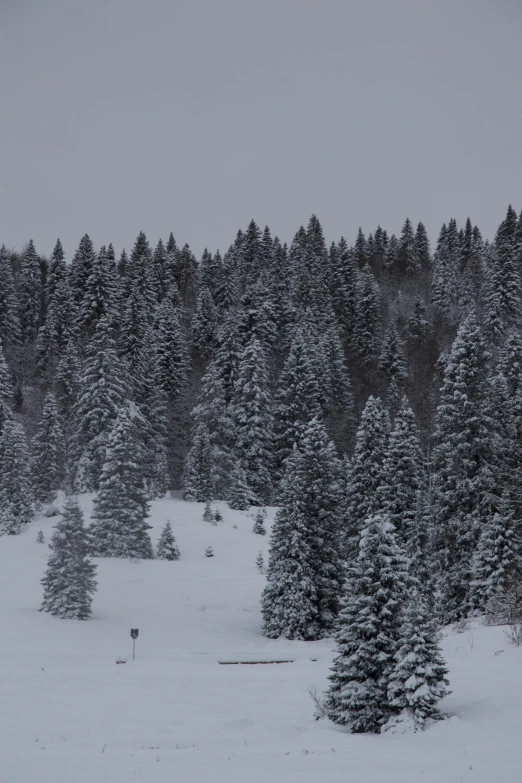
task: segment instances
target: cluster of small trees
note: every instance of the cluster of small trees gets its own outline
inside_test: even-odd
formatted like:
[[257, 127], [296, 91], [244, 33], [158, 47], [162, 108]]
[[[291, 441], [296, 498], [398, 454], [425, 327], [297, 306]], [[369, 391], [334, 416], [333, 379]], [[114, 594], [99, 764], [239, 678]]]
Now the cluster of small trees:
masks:
[[[41, 611], [46, 611], [59, 618], [85, 620], [91, 615], [92, 600], [97, 588], [97, 583], [95, 577], [96, 567], [91, 560], [92, 556], [98, 554], [95, 543], [98, 542], [96, 525], [85, 528], [82, 511], [76, 499], [69, 495], [66, 499], [60, 520], [55, 526], [49, 546], [51, 551], [45, 576], [41, 581], [44, 589]], [[158, 559], [176, 561], [180, 559], [180, 552], [173, 533], [171, 523], [167, 521], [158, 540], [156, 555]], [[39, 531], [36, 539], [38, 543], [44, 543], [43, 531]], [[148, 543], [144, 555], [150, 557]], [[137, 540], [130, 530], [130, 541]], [[129, 556], [127, 550], [120, 556]]]

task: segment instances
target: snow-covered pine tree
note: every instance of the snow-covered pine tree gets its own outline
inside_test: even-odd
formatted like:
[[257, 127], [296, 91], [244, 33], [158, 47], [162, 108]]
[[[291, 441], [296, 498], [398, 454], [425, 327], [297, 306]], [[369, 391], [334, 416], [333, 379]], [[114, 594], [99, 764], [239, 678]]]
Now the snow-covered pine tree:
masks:
[[[158, 368], [157, 355], [155, 350], [143, 351], [140, 364], [132, 379], [133, 383], [133, 399], [139, 410], [140, 415], [136, 417], [143, 457], [144, 479], [149, 498], [163, 497], [169, 485], [170, 479], [168, 465], [167, 450], [168, 432], [169, 426], [166, 394], [158, 380], [159, 373]], [[151, 338], [151, 345], [155, 344], [153, 332]]]
[[449, 319], [454, 319], [457, 315], [461, 297], [461, 283], [459, 275], [461, 248], [457, 225], [455, 220], [451, 219], [448, 224], [443, 225], [440, 232], [434, 258], [434, 265], [432, 291], [432, 303]]
[[37, 543], [41, 543], [41, 544], [45, 543], [44, 535], [42, 530], [40, 530], [37, 535], [36, 540]]
[[6, 402], [12, 398], [13, 392], [13, 385], [11, 377], [5, 358], [3, 347], [0, 340], [0, 401]]
[[94, 247], [89, 235], [85, 234], [82, 238], [70, 264], [68, 271], [69, 282], [74, 302], [79, 307], [82, 301], [87, 282], [93, 266], [95, 254]]
[[79, 319], [83, 328], [92, 332], [100, 318], [106, 318], [110, 326], [114, 325], [119, 320], [119, 288], [116, 278], [116, 270], [108, 255], [106, 247], [102, 246], [98, 253], [94, 254], [89, 274], [86, 280], [81, 303], [79, 309]]
[[357, 556], [359, 537], [368, 517], [381, 511], [383, 502], [379, 490], [386, 477], [384, 465], [388, 453], [389, 421], [387, 412], [379, 398], [370, 395], [363, 411], [357, 432], [355, 448], [348, 472], [346, 506], [345, 545], [348, 556]]
[[231, 406], [231, 416], [235, 441], [234, 452], [245, 468], [247, 483], [259, 503], [269, 503], [271, 495], [271, 478], [273, 431], [269, 380], [265, 352], [259, 340], [255, 336], [247, 345], [241, 358]]
[[417, 522], [417, 512], [420, 493], [424, 490], [426, 483], [424, 464], [418, 430], [413, 412], [406, 396], [404, 396], [389, 437], [388, 447], [383, 467], [382, 483], [378, 491], [382, 499], [382, 509], [393, 525], [398, 540], [410, 557], [409, 544], [417, 541], [414, 528]]
[[58, 287], [67, 277], [67, 267], [63, 247], [59, 238], [56, 242], [51, 258], [48, 263], [47, 272], [45, 280], [44, 293], [45, 303], [47, 310], [52, 303], [56, 294]]
[[214, 517], [210, 502], [206, 501], [203, 513], [203, 520], [206, 522], [213, 522]]
[[275, 417], [274, 426], [275, 434], [276, 468], [280, 473], [284, 468], [284, 462], [292, 452], [294, 443], [298, 442], [311, 419], [321, 414], [321, 398], [320, 387], [314, 371], [314, 362], [311, 353], [314, 349], [314, 343], [307, 325], [303, 323], [296, 328], [288, 357], [278, 382], [275, 401]]
[[37, 363], [40, 373], [52, 376], [58, 362], [63, 355], [69, 343], [76, 343], [79, 333], [77, 322], [77, 307], [74, 301], [68, 280], [65, 276], [63, 279], [58, 279], [51, 298], [48, 305], [44, 322], [38, 333], [36, 345]]
[[180, 559], [180, 552], [175, 539], [170, 521], [167, 521], [163, 528], [158, 542], [156, 555], [158, 559], [173, 561], [176, 561]]
[[433, 545], [445, 622], [452, 622], [466, 615], [471, 607], [470, 594], [472, 563], [480, 531], [492, 512], [492, 499], [499, 488], [498, 464], [503, 448], [491, 406], [488, 355], [480, 328], [472, 312], [460, 326], [446, 365], [437, 413], [433, 462]]
[[12, 264], [10, 256], [4, 244], [0, 248], [0, 342], [6, 347], [19, 345], [21, 341], [21, 330], [19, 316], [19, 306], [17, 292], [15, 288]]
[[256, 496], [253, 492], [248, 484], [246, 471], [239, 459], [235, 463], [230, 475], [230, 480], [227, 500], [229, 508], [236, 510], [247, 510], [250, 506], [259, 502]]
[[354, 335], [354, 341], [355, 347], [362, 361], [367, 364], [376, 358], [378, 351], [379, 303], [379, 289], [372, 272], [367, 263], [360, 273], [357, 292], [357, 307], [355, 316]]
[[208, 546], [205, 550], [204, 555], [209, 558], [211, 557], [214, 557], [214, 553], [213, 548], [212, 546]]
[[340, 553], [340, 510], [341, 500], [339, 460], [320, 420], [316, 418], [311, 421], [288, 461], [282, 488], [282, 507], [277, 513], [271, 535], [267, 585], [262, 597], [263, 633], [270, 638], [318, 639], [331, 632], [339, 607], [344, 571]]
[[487, 325], [498, 322], [502, 331], [508, 326], [516, 322], [520, 315], [522, 308], [522, 281], [519, 267], [518, 250], [516, 244], [517, 216], [510, 204], [506, 216], [498, 228], [494, 244], [487, 256], [486, 272], [484, 290], [484, 317]]
[[35, 500], [40, 503], [51, 503], [61, 487], [65, 474], [65, 450], [64, 433], [54, 394], [48, 393], [45, 398], [38, 430], [34, 439], [32, 451], [33, 456], [32, 461], [33, 488]]
[[44, 589], [41, 611], [46, 611], [59, 618], [85, 620], [91, 615], [92, 598], [97, 588], [97, 583], [95, 579], [96, 567], [88, 557], [88, 535], [83, 523], [83, 516], [80, 508], [75, 500], [70, 497], [66, 501], [62, 514], [62, 518], [57, 524], [50, 543], [51, 554], [49, 558], [46, 574], [41, 581]]
[[200, 422], [197, 426], [193, 437], [192, 444], [185, 463], [184, 482], [184, 499], [189, 501], [202, 502], [214, 500], [215, 496], [213, 450], [207, 426], [204, 422]]
[[255, 563], [258, 570], [261, 574], [264, 574], [265, 564], [263, 555], [261, 551], [259, 551], [258, 555], [257, 555]]
[[480, 610], [486, 609], [490, 600], [508, 592], [515, 585], [520, 584], [522, 576], [522, 543], [512, 502], [506, 492], [502, 497], [495, 513], [483, 523], [477, 547], [472, 562], [471, 605]]
[[82, 371], [82, 365], [77, 350], [73, 341], [69, 340], [67, 343], [62, 356], [56, 368], [54, 379], [54, 389], [60, 413], [67, 424], [69, 423], [74, 409], [79, 397], [81, 391]]
[[9, 416], [5, 419], [0, 438], [0, 534], [19, 534], [24, 525], [30, 522], [32, 510], [32, 499], [28, 451], [25, 434], [20, 424], [14, 420], [9, 410]]
[[232, 449], [234, 441], [234, 434], [226, 403], [224, 385], [219, 373], [219, 369], [215, 363], [211, 361], [201, 383], [201, 390], [198, 403], [192, 410], [192, 416], [194, 423], [192, 442], [186, 461], [183, 483], [186, 499], [195, 500], [203, 500], [207, 497], [214, 499], [226, 499], [230, 482], [230, 474], [233, 466]]
[[100, 557], [151, 558], [153, 553], [147, 521], [149, 510], [144, 484], [142, 457], [137, 426], [134, 420], [134, 409], [130, 404], [120, 407], [106, 446], [105, 460], [99, 482], [99, 490], [95, 498], [90, 533], [93, 554]]
[[156, 382], [164, 395], [166, 404], [167, 422], [167, 440], [166, 445], [171, 485], [178, 486], [182, 479], [183, 465], [187, 451], [189, 436], [189, 428], [187, 423], [190, 406], [187, 395], [189, 374], [189, 357], [184, 330], [181, 323], [179, 307], [175, 307], [168, 295], [158, 307], [152, 329], [153, 339], [149, 342], [155, 356], [155, 374]]
[[368, 732], [378, 733], [393, 711], [388, 702], [387, 693], [395, 663], [394, 658], [399, 646], [403, 608], [407, 599], [409, 583], [408, 562], [396, 541], [392, 526], [384, 515], [369, 516], [361, 535], [358, 557], [350, 564], [342, 607], [338, 617], [335, 634], [337, 649], [329, 679], [331, 683], [325, 701], [328, 717], [336, 724], [349, 726], [353, 733]]
[[255, 520], [253, 528], [253, 533], [260, 535], [266, 535], [265, 521], [266, 519], [266, 509], [263, 508], [259, 508], [256, 513]]
[[194, 347], [200, 356], [207, 358], [213, 354], [216, 345], [218, 324], [218, 315], [209, 286], [202, 286], [199, 291], [196, 306], [196, 311], [192, 320], [191, 328], [192, 332], [192, 342]]
[[149, 349], [146, 343], [149, 332], [150, 322], [149, 313], [147, 309], [145, 293], [136, 279], [130, 277], [124, 288], [126, 292], [123, 297], [121, 312], [121, 319], [119, 341], [119, 348], [121, 355], [129, 367], [131, 372], [135, 372], [140, 364], [143, 351]]
[[98, 488], [101, 474], [105, 461], [105, 452], [108, 438], [119, 410], [123, 404], [128, 390], [128, 384], [126, 368], [117, 354], [107, 320], [103, 316], [98, 322], [93, 336], [89, 344], [81, 378], [81, 391], [74, 406], [73, 412], [75, 427], [70, 446], [70, 473], [72, 483], [76, 491], [92, 491]]
[[405, 720], [412, 720], [415, 729], [422, 730], [428, 720], [441, 717], [438, 705], [439, 701], [449, 694], [448, 688], [449, 682], [446, 677], [448, 672], [440, 649], [434, 624], [421, 597], [414, 592], [410, 597], [404, 610], [399, 635], [400, 642], [394, 657], [394, 665], [389, 677], [387, 693], [389, 705], [396, 714], [388, 722], [384, 730], [390, 729]]
[[40, 321], [42, 298], [42, 282], [39, 257], [36, 252], [33, 240], [30, 241], [21, 260], [19, 282], [19, 316], [23, 343], [27, 344], [35, 340]]
[[395, 325], [391, 324], [385, 334], [381, 344], [381, 351], [379, 357], [379, 368], [388, 382], [395, 380], [400, 383], [404, 383], [407, 376], [407, 370], [405, 353], [403, 344], [396, 329]]
[[165, 299], [159, 306], [156, 312], [153, 325], [155, 339], [154, 347], [157, 357], [157, 379], [166, 393], [169, 403], [175, 403], [181, 393], [187, 385], [188, 381], [187, 375], [189, 366], [188, 351], [185, 336], [182, 329], [178, 310], [172, 304], [169, 300]]

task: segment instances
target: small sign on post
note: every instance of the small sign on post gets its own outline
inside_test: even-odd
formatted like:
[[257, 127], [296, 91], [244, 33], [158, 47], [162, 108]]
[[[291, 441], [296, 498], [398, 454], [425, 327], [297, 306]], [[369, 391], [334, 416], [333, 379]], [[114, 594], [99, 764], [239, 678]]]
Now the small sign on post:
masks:
[[130, 635], [133, 640], [133, 660], [135, 660], [135, 642], [139, 635], [139, 629], [132, 629], [131, 628]]

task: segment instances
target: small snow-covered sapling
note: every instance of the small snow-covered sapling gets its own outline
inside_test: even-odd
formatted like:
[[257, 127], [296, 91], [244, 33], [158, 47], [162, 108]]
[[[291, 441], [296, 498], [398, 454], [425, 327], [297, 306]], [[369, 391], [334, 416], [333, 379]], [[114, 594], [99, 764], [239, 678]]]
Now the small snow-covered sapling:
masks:
[[44, 535], [43, 534], [42, 530], [40, 530], [37, 535], [36, 540], [37, 543], [41, 543], [41, 544], [45, 543]]
[[256, 565], [258, 570], [262, 575], [264, 572], [264, 560], [263, 555], [261, 551], [259, 551], [259, 552], [256, 559]]
[[205, 549], [205, 556], [208, 557], [213, 557], [214, 555], [213, 549], [212, 546], [210, 546]]
[[167, 521], [162, 531], [157, 548], [157, 558], [172, 561], [180, 560], [180, 552], [176, 542], [175, 536], [173, 535], [172, 528], [170, 521]]
[[255, 522], [253, 528], [253, 532], [260, 535], [266, 535], [266, 530], [264, 524], [266, 517], [266, 511], [264, 508], [260, 508], [256, 513]]
[[223, 521], [223, 517], [219, 509], [215, 509], [214, 514], [214, 520], [217, 524], [218, 523]]
[[214, 518], [214, 516], [213, 512], [211, 508], [210, 502], [206, 501], [205, 506], [203, 514], [203, 520], [207, 522], [212, 522]]

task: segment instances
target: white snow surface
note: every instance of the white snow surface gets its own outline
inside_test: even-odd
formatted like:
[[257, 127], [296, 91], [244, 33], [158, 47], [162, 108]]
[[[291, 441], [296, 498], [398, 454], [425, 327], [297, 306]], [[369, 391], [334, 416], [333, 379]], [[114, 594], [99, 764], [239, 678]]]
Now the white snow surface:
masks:
[[[99, 590], [94, 599], [92, 620], [84, 622], [58, 619], [38, 611], [48, 548], [34, 540], [40, 527], [48, 543], [56, 519], [40, 516], [19, 536], [0, 538], [0, 647], [1, 675], [0, 783], [358, 783], [519, 783], [522, 779], [522, 649], [509, 646], [500, 628], [483, 627], [477, 622], [463, 632], [446, 631], [444, 645], [453, 693], [440, 705], [451, 717], [418, 734], [352, 735], [325, 720], [315, 721], [309, 687], [325, 688], [334, 645], [332, 640], [310, 643], [268, 640], [261, 635], [259, 601], [265, 578], [256, 570], [255, 559], [261, 548], [267, 560], [268, 538], [253, 534], [253, 514], [234, 511], [219, 503], [224, 519], [217, 527], [202, 521], [203, 505], [170, 498], [152, 503], [151, 532], [155, 543], [166, 520], [170, 519], [181, 553], [180, 562], [98, 559]], [[265, 665], [220, 665], [217, 661], [290, 659], [294, 662]], [[135, 662], [132, 658], [131, 628], [139, 628]], [[80, 497], [88, 521], [92, 507], [92, 496]], [[203, 551], [211, 544], [216, 556], [207, 559]], [[269, 529], [275, 512], [271, 508], [266, 524]]]

